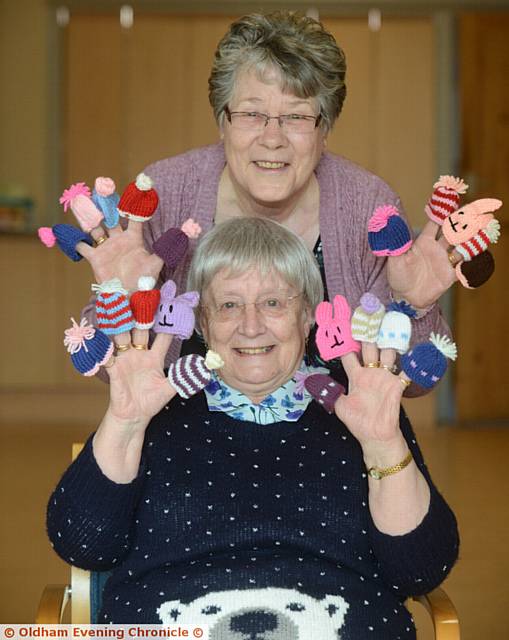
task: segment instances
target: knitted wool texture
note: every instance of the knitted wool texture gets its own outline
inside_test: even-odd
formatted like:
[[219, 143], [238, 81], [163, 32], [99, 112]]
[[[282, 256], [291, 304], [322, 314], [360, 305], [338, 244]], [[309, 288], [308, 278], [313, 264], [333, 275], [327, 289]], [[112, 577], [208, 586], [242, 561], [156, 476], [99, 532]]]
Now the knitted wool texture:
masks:
[[385, 308], [378, 299], [377, 297], [367, 292], [361, 297], [360, 304], [355, 310], [352, 319], [352, 336], [356, 341], [371, 343], [376, 343], [383, 318], [385, 314]]
[[327, 301], [323, 301], [317, 305], [315, 312], [315, 317], [318, 327], [316, 332], [315, 341], [321, 357], [326, 361], [354, 352], [359, 352], [361, 348], [359, 344], [352, 338], [350, 321], [351, 317], [351, 312], [350, 307], [345, 297], [338, 294], [335, 296], [332, 304]]
[[442, 225], [447, 216], [459, 208], [460, 195], [466, 193], [468, 187], [462, 179], [451, 176], [440, 176], [440, 179], [433, 185], [434, 189], [432, 194], [425, 207], [425, 212], [430, 219], [440, 225]]
[[100, 366], [108, 362], [113, 353], [114, 345], [106, 335], [98, 329], [91, 326], [86, 326], [87, 322], [84, 318], [79, 326], [73, 319], [73, 327], [65, 331], [65, 336], [64, 343], [67, 347], [71, 357], [72, 364], [78, 372], [85, 376], [92, 376], [96, 374]]
[[[424, 388], [429, 389], [433, 388], [443, 376], [447, 369], [447, 358], [456, 359], [456, 346], [447, 338], [436, 336], [432, 333], [429, 342], [417, 344], [406, 354], [401, 357], [401, 367], [410, 380]], [[446, 349], [442, 348], [442, 344], [445, 344]]]
[[175, 364], [171, 364], [168, 371], [168, 380], [171, 385], [181, 397], [187, 399], [194, 395], [204, 388], [211, 380], [211, 371], [205, 366], [205, 358], [192, 354], [186, 356], [179, 358]]
[[138, 290], [131, 295], [129, 303], [133, 313], [135, 329], [146, 330], [152, 328], [156, 311], [160, 301], [160, 291], [153, 288], [155, 285], [155, 279], [150, 277], [141, 277], [138, 282]]
[[97, 325], [105, 334], [112, 335], [116, 335], [127, 332], [134, 328], [134, 320], [127, 296], [120, 292], [101, 292], [97, 295], [96, 304], [96, 311]]
[[474, 258], [480, 255], [487, 250], [490, 244], [498, 241], [500, 234], [500, 224], [498, 220], [494, 219], [487, 224], [486, 229], [481, 229], [477, 234], [467, 241], [455, 246], [455, 250], [461, 255], [464, 261], [470, 261]]
[[84, 242], [90, 246], [94, 244], [92, 237], [87, 233], [71, 225], [65, 224], [58, 224], [51, 227], [55, 236], [58, 247], [72, 260], [76, 262], [81, 260], [83, 256], [76, 250], [76, 245], [80, 242]]
[[121, 197], [115, 191], [116, 186], [114, 182], [111, 178], [99, 177], [95, 181], [95, 185], [92, 194], [92, 200], [104, 215], [104, 221], [107, 228], [112, 228], [118, 225], [119, 215], [117, 207]]
[[463, 286], [467, 288], [477, 288], [486, 282], [491, 276], [495, 269], [495, 262], [492, 255], [488, 250], [484, 252], [468, 261], [462, 262], [456, 265], [455, 269], [458, 279]]
[[387, 313], [383, 317], [376, 342], [377, 346], [381, 349], [395, 349], [401, 354], [405, 353], [409, 347], [412, 328], [410, 317], [415, 314], [415, 310], [412, 310], [409, 305], [401, 302], [399, 303], [394, 302], [389, 305]]
[[406, 223], [401, 217], [397, 209], [391, 205], [385, 205], [376, 208], [372, 216], [368, 222], [368, 243], [374, 255], [379, 256], [395, 256], [403, 254], [411, 247], [412, 243], [410, 232]]
[[180, 262], [186, 253], [189, 245], [189, 241], [188, 237], [181, 229], [175, 228], [170, 228], [157, 239], [153, 245], [153, 252], [160, 257], [168, 268], [173, 270]]
[[134, 182], [132, 182], [127, 186], [120, 199], [118, 206], [118, 210], [120, 215], [129, 219], [142, 222], [150, 220], [154, 213], [158, 205], [159, 199], [156, 191], [152, 188], [153, 183], [151, 179], [144, 174], [139, 174]]
[[161, 297], [154, 321], [154, 331], [157, 333], [165, 333], [177, 336], [183, 339], [188, 339], [192, 335], [195, 324], [195, 318], [193, 308], [197, 306], [199, 299], [199, 294], [196, 292], [187, 292], [175, 297], [176, 289], [176, 285], [171, 279], [165, 283], [161, 289]]
[[312, 396], [329, 414], [333, 414], [335, 410], [335, 403], [338, 398], [345, 393], [345, 388], [329, 376], [324, 374], [314, 374], [307, 377], [304, 382], [305, 387]]

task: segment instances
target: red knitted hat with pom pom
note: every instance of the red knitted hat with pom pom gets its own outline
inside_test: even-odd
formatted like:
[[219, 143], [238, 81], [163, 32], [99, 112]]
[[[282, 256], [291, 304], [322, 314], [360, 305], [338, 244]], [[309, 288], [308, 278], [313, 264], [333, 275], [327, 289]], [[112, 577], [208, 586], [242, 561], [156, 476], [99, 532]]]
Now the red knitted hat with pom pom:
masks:
[[142, 222], [150, 220], [158, 205], [159, 199], [157, 193], [153, 187], [153, 180], [149, 177], [141, 172], [137, 177], [135, 182], [131, 182], [126, 188], [121, 197], [118, 206], [118, 210], [120, 215], [129, 219]]

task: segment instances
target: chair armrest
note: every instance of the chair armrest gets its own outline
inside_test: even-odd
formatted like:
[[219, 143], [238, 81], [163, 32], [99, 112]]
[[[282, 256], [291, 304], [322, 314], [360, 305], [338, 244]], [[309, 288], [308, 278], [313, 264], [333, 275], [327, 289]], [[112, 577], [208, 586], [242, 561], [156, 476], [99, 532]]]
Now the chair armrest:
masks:
[[68, 585], [52, 584], [45, 587], [40, 600], [35, 620], [36, 624], [61, 624], [63, 612], [70, 596], [70, 588]]
[[452, 602], [444, 590], [440, 588], [437, 588], [424, 596], [414, 596], [412, 599], [420, 604], [428, 611], [432, 618], [435, 631], [435, 640], [460, 640], [460, 630], [457, 612]]

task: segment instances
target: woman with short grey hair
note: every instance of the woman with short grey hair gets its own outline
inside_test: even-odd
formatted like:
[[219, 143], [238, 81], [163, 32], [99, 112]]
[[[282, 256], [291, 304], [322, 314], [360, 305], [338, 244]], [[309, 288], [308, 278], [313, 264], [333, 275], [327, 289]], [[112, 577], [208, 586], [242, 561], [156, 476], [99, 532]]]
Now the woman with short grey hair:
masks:
[[[103, 420], [56, 488], [48, 504], [48, 532], [56, 552], [68, 563], [94, 571], [112, 571], [103, 593], [99, 623], [186, 625], [207, 626], [210, 640], [305, 640], [415, 639], [415, 627], [404, 602], [408, 596], [427, 593], [444, 580], [458, 556], [458, 536], [455, 517], [431, 480], [407, 417], [400, 408], [404, 380], [387, 369], [362, 367], [354, 351], [341, 356], [349, 379], [348, 394], [322, 370], [308, 364], [303, 356], [313, 320], [313, 305], [322, 297], [320, 273], [309, 250], [295, 234], [273, 221], [260, 218], [231, 219], [216, 226], [201, 240], [190, 267], [190, 283], [200, 295], [200, 329], [210, 349], [203, 363], [195, 354], [179, 358], [166, 377], [162, 362], [172, 335], [158, 332], [150, 349], [125, 349], [107, 363], [111, 395]], [[156, 328], [178, 321], [178, 312], [165, 310], [155, 318]], [[135, 330], [144, 345], [148, 329]]]
[[[157, 275], [148, 253], [164, 232], [173, 227], [180, 227], [186, 218], [193, 217], [205, 232], [223, 221], [252, 216], [273, 220], [295, 232], [314, 253], [319, 265], [326, 299], [333, 299], [336, 294], [344, 295], [353, 309], [359, 305], [361, 296], [368, 291], [384, 303], [402, 300], [414, 307], [415, 315], [412, 321], [412, 344], [427, 340], [432, 331], [441, 335], [449, 332], [435, 301], [457, 278], [444, 245], [428, 241], [429, 233], [417, 239], [403, 260], [375, 256], [368, 248], [367, 223], [377, 207], [390, 204], [402, 211], [398, 196], [379, 178], [342, 157], [326, 151], [327, 136], [342, 109], [346, 93], [344, 53], [324, 26], [314, 19], [289, 11], [279, 11], [268, 14], [251, 14], [234, 21], [217, 47], [209, 80], [209, 97], [219, 129], [220, 142], [154, 163], [144, 170], [154, 181], [160, 204], [153, 218], [143, 225], [144, 251], [139, 229], [110, 232], [95, 250], [86, 251], [97, 279], [103, 280], [123, 274], [124, 288], [133, 291], [140, 275]], [[166, 358], [167, 366], [182, 353], [203, 352], [203, 345], [196, 334], [187, 342], [174, 341]], [[174, 270], [164, 267], [161, 282], [171, 277], [180, 290], [184, 289], [194, 243], [189, 256]], [[345, 377], [339, 359], [327, 363], [335, 376]], [[424, 394], [424, 388], [411, 384], [405, 395]], [[314, 364], [323, 364], [316, 350], [308, 355]], [[93, 317], [93, 303], [86, 310]]]

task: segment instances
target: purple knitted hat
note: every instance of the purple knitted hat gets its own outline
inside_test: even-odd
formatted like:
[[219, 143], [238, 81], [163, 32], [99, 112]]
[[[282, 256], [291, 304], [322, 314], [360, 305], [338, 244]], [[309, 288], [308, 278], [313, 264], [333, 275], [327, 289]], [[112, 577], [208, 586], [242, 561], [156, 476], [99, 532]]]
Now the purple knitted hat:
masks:
[[345, 388], [334, 380], [329, 376], [324, 374], [312, 374], [305, 379], [304, 386], [314, 399], [317, 402], [330, 414], [334, 413], [334, 408], [336, 400], [345, 393]]
[[168, 379], [170, 384], [181, 397], [187, 399], [199, 392], [211, 381], [211, 370], [219, 368], [224, 364], [219, 355], [212, 351], [208, 351], [205, 359], [198, 355], [192, 354], [179, 358], [175, 363], [170, 365], [168, 372]]

